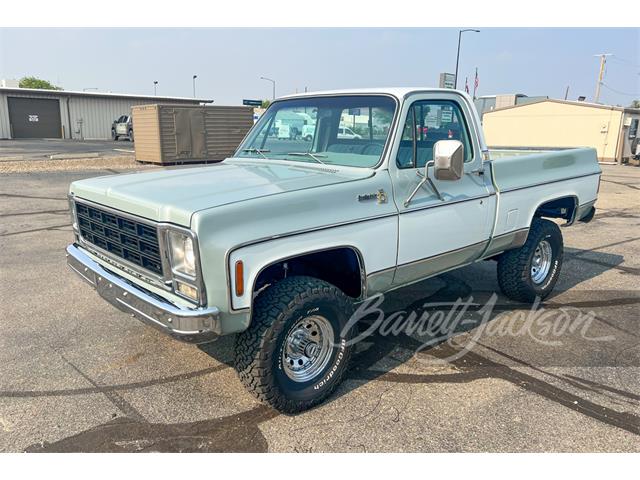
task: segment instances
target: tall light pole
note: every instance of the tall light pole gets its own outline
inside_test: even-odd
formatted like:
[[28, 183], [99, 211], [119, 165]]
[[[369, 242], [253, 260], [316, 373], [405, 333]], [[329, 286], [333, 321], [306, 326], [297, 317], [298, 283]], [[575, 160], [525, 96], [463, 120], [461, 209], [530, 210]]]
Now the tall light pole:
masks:
[[265, 77], [260, 77], [260, 79], [268, 81], [272, 83], [272, 100], [275, 100], [276, 94], [276, 84], [275, 80]]
[[593, 56], [600, 57], [600, 66], [594, 99], [594, 103], [598, 103], [599, 101], [601, 86], [603, 82], [603, 79], [606, 62], [606, 57], [613, 55], [609, 53], [599, 54]]
[[197, 75], [193, 75], [192, 79], [193, 83], [193, 96], [195, 99], [196, 95], [196, 83]]
[[157, 96], [157, 87], [158, 81], [156, 80], [153, 81], [154, 87], [154, 96]]
[[462, 33], [467, 32], [472, 32], [479, 33], [480, 31], [481, 30], [473, 29], [461, 29], [463, 30], [459, 30], [459, 33], [457, 50], [456, 65], [454, 79], [454, 89], [457, 89], [457, 81], [458, 75], [459, 59], [460, 53], [461, 37]]

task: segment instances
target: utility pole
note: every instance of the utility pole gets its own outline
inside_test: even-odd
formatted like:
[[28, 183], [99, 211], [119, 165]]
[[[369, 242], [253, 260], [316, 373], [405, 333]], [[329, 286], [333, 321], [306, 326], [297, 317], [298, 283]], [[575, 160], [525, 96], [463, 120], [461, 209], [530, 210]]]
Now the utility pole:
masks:
[[158, 81], [156, 80], [153, 81], [154, 87], [154, 96], [157, 96], [157, 87]]
[[593, 56], [600, 57], [600, 66], [594, 99], [594, 103], [599, 103], [600, 92], [605, 70], [606, 61], [606, 57], [613, 55], [609, 53], [603, 54], [597, 54]]
[[564, 100], [567, 100], [570, 87], [569, 84], [566, 88], [565, 94], [564, 96]]
[[458, 43], [457, 50], [456, 65], [454, 79], [454, 89], [457, 89], [458, 67], [459, 65], [460, 47], [461, 41], [461, 37], [462, 33], [467, 32], [472, 32], [479, 33], [480, 31], [481, 30], [473, 29], [461, 29], [463, 30], [459, 30]]
[[196, 98], [196, 83], [197, 75], [193, 75], [192, 79], [193, 83], [193, 98]]

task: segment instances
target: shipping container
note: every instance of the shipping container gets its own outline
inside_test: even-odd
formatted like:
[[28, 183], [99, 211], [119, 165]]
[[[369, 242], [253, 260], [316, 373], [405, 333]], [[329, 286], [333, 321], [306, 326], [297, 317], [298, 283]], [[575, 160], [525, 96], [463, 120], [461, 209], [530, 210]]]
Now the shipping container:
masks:
[[164, 164], [200, 163], [221, 161], [231, 156], [253, 124], [253, 107], [235, 106], [182, 106], [156, 104], [132, 107], [133, 126], [135, 137], [135, 157], [137, 161]]

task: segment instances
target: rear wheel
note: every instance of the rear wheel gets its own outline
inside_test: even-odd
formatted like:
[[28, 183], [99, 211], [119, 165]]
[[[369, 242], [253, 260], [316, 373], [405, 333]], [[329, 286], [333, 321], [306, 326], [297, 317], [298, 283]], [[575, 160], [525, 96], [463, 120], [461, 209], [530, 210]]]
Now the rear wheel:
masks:
[[115, 129], [112, 129], [111, 133], [112, 139], [112, 140], [117, 141], [119, 137], [118, 136], [116, 133]]
[[251, 327], [237, 336], [235, 348], [235, 367], [242, 382], [249, 391], [261, 401], [280, 411], [291, 413], [303, 411], [316, 405], [328, 397], [340, 383], [346, 371], [352, 348], [347, 342], [353, 337], [353, 328], [343, 333], [353, 309], [352, 301], [336, 287], [328, 283], [314, 278], [301, 276], [284, 279], [261, 293], [255, 301]]
[[543, 299], [551, 293], [558, 279], [562, 264], [563, 254], [563, 239], [558, 225], [551, 221], [538, 218], [534, 218], [525, 244], [521, 248], [504, 252], [498, 260], [498, 279], [501, 290], [505, 295], [513, 300], [530, 303], [534, 302], [537, 297]]
[[132, 142], [134, 142], [134, 137], [133, 130], [130, 129], [128, 133], [129, 139]]

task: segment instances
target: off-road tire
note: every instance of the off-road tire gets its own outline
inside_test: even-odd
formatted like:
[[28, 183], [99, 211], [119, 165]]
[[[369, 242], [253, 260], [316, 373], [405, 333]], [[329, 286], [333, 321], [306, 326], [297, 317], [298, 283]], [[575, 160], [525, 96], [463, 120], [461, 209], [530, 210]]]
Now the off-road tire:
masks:
[[117, 141], [118, 141], [119, 136], [116, 134], [115, 130], [112, 130], [112, 140]]
[[[235, 368], [242, 383], [259, 400], [284, 413], [294, 413], [306, 410], [320, 403], [330, 395], [340, 383], [347, 370], [352, 348], [348, 341], [353, 338], [355, 327], [341, 335], [353, 311], [353, 301], [337, 288], [326, 282], [312, 277], [294, 276], [285, 279], [266, 289], [255, 299], [251, 324], [248, 329], [237, 336], [235, 344]], [[327, 366], [307, 382], [295, 382], [288, 377], [282, 364], [282, 354], [288, 334], [298, 321], [313, 314], [324, 315], [333, 327], [333, 346]]]
[[[546, 219], [534, 218], [526, 242], [522, 247], [504, 253], [498, 258], [497, 273], [499, 285], [503, 293], [512, 300], [528, 303], [533, 303], [537, 297], [544, 299], [551, 293], [558, 279], [561, 270], [563, 257], [563, 240], [561, 232], [557, 224]], [[531, 272], [532, 262], [536, 248], [542, 240], [546, 240], [551, 246], [551, 264], [548, 274], [540, 284], [533, 283]]]

